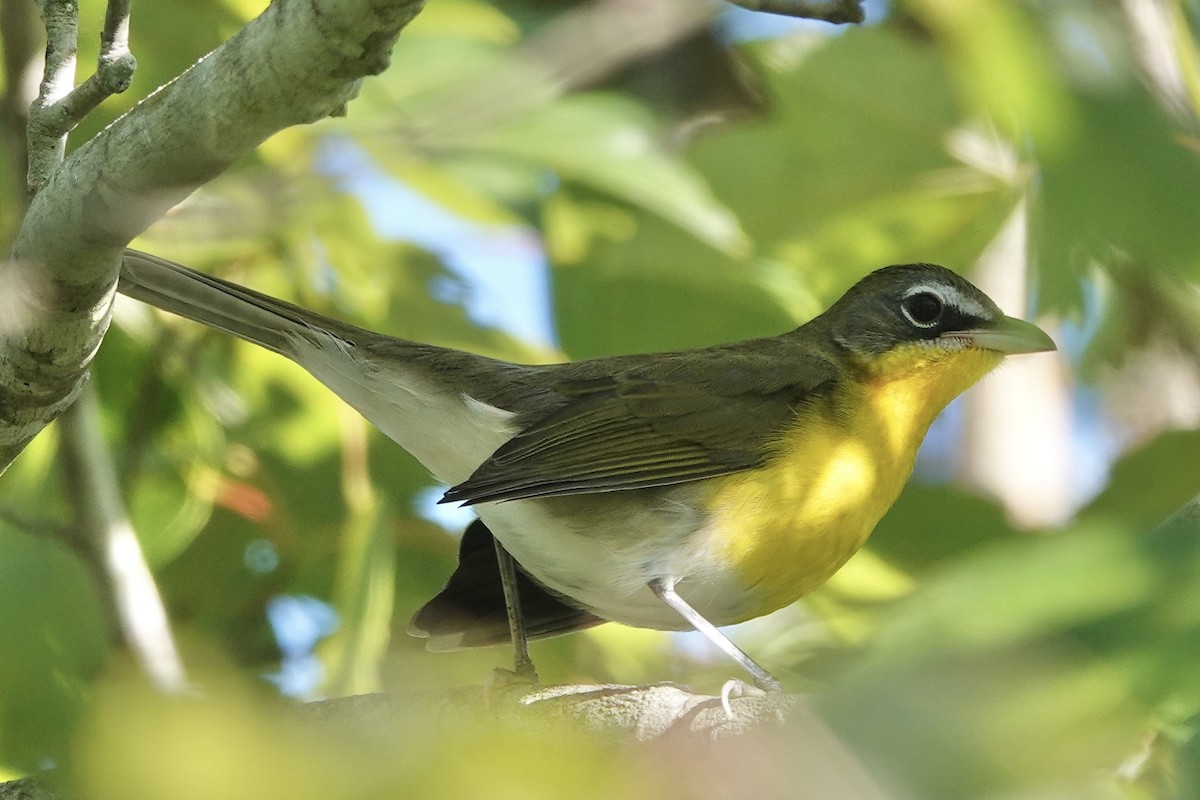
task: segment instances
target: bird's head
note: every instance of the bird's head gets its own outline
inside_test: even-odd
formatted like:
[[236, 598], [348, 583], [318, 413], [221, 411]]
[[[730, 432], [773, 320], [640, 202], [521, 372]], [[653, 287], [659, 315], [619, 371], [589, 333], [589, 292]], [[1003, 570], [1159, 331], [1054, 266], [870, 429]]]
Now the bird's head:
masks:
[[962, 277], [942, 267], [927, 263], [884, 267], [861, 280], [813, 323], [840, 350], [849, 366], [869, 384], [883, 391], [877, 397], [897, 414], [911, 416], [919, 429], [948, 403], [1001, 363], [1007, 355], [1054, 350], [1055, 346], [1049, 336], [1034, 324], [1005, 315], [987, 295]]
[[966, 350], [977, 350], [1001, 358], [1006, 355], [1054, 350], [1055, 345], [1048, 335], [1031, 323], [1005, 315], [989, 297], [967, 280], [945, 268], [930, 264], [910, 264], [882, 268], [862, 279], [817, 320], [839, 346], [855, 356], [869, 361], [899, 351], [915, 356], [923, 352], [929, 360], [938, 360]]

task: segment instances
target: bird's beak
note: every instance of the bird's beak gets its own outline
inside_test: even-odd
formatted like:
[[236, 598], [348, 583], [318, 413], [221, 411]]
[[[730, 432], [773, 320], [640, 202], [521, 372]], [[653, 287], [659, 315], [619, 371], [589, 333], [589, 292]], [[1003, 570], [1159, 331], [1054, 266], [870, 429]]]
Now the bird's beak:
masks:
[[995, 351], [1006, 355], [1056, 350], [1056, 345], [1046, 333], [1034, 324], [1015, 318], [1005, 316], [995, 322], [973, 330], [959, 331], [946, 335], [961, 340], [966, 340], [970, 346]]

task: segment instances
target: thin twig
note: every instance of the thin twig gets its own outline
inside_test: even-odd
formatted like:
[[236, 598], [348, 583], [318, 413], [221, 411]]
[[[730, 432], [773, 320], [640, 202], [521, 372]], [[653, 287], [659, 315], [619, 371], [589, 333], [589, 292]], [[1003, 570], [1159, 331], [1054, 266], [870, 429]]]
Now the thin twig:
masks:
[[864, 12], [861, 5], [861, 0], [728, 0], [734, 4], [752, 10], [794, 17], [808, 18], [833, 23], [860, 23], [864, 21]]
[[29, 165], [27, 176], [28, 191], [31, 196], [44, 185], [65, 155], [65, 131], [59, 132], [55, 127], [42, 123], [48, 111], [72, 92], [76, 63], [78, 30], [77, 5], [69, 0], [39, 0], [38, 5], [47, 35], [45, 69], [38, 96], [30, 110], [28, 130]]
[[106, 16], [101, 38], [101, 47], [99, 60], [100, 66], [111, 63], [129, 53], [128, 40], [129, 36], [130, 0], [109, 0], [106, 10]]
[[186, 678], [176, 649], [162, 601], [135, 534], [122, 506], [115, 467], [100, 429], [99, 410], [94, 390], [89, 384], [73, 406], [61, 416], [63, 468], [66, 485], [74, 506], [76, 534], [88, 542], [104, 569], [107, 593], [125, 641], [134, 652], [146, 673], [164, 691], [180, 691], [186, 687]]
[[71, 0], [40, 0], [40, 7], [47, 34], [47, 67], [40, 94], [30, 113], [29, 126], [30, 162], [27, 181], [31, 194], [44, 184], [65, 155], [65, 136], [108, 96], [123, 92], [129, 87], [137, 62], [128, 49], [129, 0], [111, 0], [107, 9], [96, 71], [80, 86], [72, 88], [76, 62], [78, 29], [77, 4]]
[[[136, 60], [129, 49], [130, 0], [110, 0], [107, 8], [96, 72], [71, 94], [88, 94], [87, 98], [74, 103], [74, 113], [78, 113], [77, 122], [107, 96], [124, 92], [129, 88], [136, 66]], [[93, 104], [86, 108], [88, 102]]]

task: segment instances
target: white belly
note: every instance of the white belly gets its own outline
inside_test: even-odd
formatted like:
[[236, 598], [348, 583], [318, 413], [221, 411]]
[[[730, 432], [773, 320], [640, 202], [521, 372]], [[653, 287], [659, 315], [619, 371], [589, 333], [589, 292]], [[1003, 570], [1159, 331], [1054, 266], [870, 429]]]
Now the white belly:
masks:
[[[647, 504], [629, 504], [628, 492], [574, 496], [569, 498], [482, 504], [475, 509], [502, 544], [525, 569], [547, 587], [569, 597], [601, 617], [637, 627], [671, 630], [690, 629], [689, 625], [647, 587], [653, 579], [674, 578], [678, 593], [706, 618], [719, 625], [737, 618], [747, 596], [746, 588], [714, 558], [714, 533], [688, 501], [694, 489], [685, 485], [667, 490], [643, 490], [654, 500]], [[575, 508], [569, 519], [555, 512], [567, 502]]]

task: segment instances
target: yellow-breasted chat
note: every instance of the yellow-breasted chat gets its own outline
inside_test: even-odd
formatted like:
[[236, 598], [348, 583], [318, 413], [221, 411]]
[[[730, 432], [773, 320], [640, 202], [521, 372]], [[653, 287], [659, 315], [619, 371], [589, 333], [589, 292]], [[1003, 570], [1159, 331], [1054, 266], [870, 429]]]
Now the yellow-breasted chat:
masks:
[[1035, 325], [1004, 315], [984, 293], [948, 269], [923, 263], [886, 267], [866, 276], [820, 316], [782, 335], [678, 352], [616, 356], [553, 365], [520, 365], [374, 333], [132, 249], [124, 255], [120, 292], [253, 342], [296, 361], [451, 487], [443, 501], [470, 504], [479, 517], [462, 538], [458, 567], [441, 593], [417, 613], [409, 630], [437, 650], [515, 642], [518, 671], [532, 672], [524, 638], [556, 635], [606, 621], [662, 630], [698, 629], [749, 672], [761, 688], [779, 688], [776, 680], [716, 629], [780, 609], [828, 579], [862, 544], [900, 493], [929, 424], [946, 405], [1011, 354], [1054, 350], [1053, 341]]

